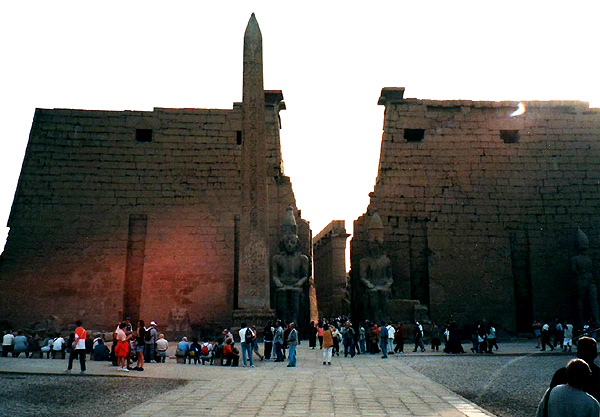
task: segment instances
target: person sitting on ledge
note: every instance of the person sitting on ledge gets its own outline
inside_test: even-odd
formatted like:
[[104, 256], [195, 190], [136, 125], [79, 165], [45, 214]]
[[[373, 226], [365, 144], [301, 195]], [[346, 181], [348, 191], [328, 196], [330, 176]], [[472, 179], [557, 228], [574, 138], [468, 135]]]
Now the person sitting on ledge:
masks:
[[181, 341], [179, 343], [176, 350], [176, 357], [181, 358], [186, 358], [188, 357], [189, 349], [189, 344], [188, 339], [187, 337], [183, 337]]
[[194, 363], [194, 364], [198, 364], [199, 360], [200, 352], [200, 346], [199, 341], [197, 337], [193, 337], [192, 339], [192, 343], [190, 345], [188, 354], [189, 356], [189, 363], [191, 364], [193, 359]]
[[203, 342], [200, 348], [200, 358], [202, 362], [202, 366], [203, 365], [208, 361], [211, 366], [213, 363], [213, 345], [209, 342], [209, 338], [205, 337]]
[[99, 338], [93, 350], [93, 360], [96, 361], [109, 361], [110, 359], [110, 351], [106, 345], [105, 344], [103, 339]]
[[167, 357], [167, 352], [169, 345], [167, 340], [165, 339], [164, 334], [159, 334], [159, 337], [156, 343], [156, 349], [160, 364], [161, 363], [165, 363], [165, 361]]
[[61, 358], [59, 359], [64, 359], [64, 352], [66, 347], [66, 343], [64, 339], [60, 334], [61, 333], [57, 333], [56, 336], [53, 341], [52, 352], [52, 358], [54, 359]]
[[223, 366], [228, 366], [239, 367], [239, 352], [236, 348], [232, 346], [232, 339], [227, 339], [226, 343], [223, 349], [223, 356], [226, 361]]
[[19, 357], [20, 353], [24, 353], [26, 358], [29, 357], [28, 348], [28, 342], [23, 330], [19, 330], [17, 335], [14, 339], [14, 349], [12, 355], [14, 357]]

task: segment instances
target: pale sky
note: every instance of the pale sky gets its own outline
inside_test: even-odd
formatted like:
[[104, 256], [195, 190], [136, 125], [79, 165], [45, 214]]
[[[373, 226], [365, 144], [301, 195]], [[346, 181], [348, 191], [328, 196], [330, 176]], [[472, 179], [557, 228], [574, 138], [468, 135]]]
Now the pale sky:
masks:
[[[112, 110], [151, 110], [155, 107], [232, 109], [232, 103], [242, 99], [242, 38], [251, 12], [255, 12], [263, 34], [264, 89], [282, 89], [288, 109], [282, 112], [281, 140], [286, 175], [291, 177], [298, 206], [316, 234], [332, 220], [346, 220], [346, 229], [352, 234], [352, 221], [365, 212], [376, 177], [383, 123], [383, 107], [376, 104], [382, 87], [406, 87], [405, 97], [428, 99], [503, 100], [582, 100], [600, 106], [600, 30], [597, 21], [600, 10], [598, 1], [374, 1], [305, 1], [301, 2], [275, 1], [5, 1], [0, 2], [0, 222], [6, 226], [35, 108], [62, 108]], [[0, 226], [0, 242], [3, 246], [9, 228]]]

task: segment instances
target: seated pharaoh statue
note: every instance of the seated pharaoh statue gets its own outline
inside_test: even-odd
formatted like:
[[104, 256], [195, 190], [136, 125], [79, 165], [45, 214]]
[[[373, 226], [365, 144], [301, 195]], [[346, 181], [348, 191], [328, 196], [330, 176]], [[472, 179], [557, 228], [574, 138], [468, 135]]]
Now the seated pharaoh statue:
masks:
[[368, 255], [360, 260], [360, 282], [366, 289], [364, 301], [366, 310], [365, 315], [368, 319], [377, 321], [388, 319], [388, 301], [391, 297], [391, 288], [393, 281], [391, 262], [387, 256], [383, 247], [384, 239], [384, 233], [383, 224], [378, 213], [374, 213], [371, 217], [368, 229], [368, 238], [369, 250]]
[[577, 229], [575, 247], [578, 254], [570, 258], [570, 269], [577, 286], [577, 297], [578, 319], [580, 324], [583, 324], [586, 320], [591, 318], [597, 324], [599, 320], [599, 310], [597, 285], [593, 275], [593, 271], [592, 260], [587, 254], [589, 246], [589, 241], [587, 236], [581, 229]]
[[309, 258], [299, 252], [298, 243], [297, 226], [292, 207], [290, 205], [286, 210], [281, 229], [282, 235], [279, 246], [281, 252], [273, 257], [272, 274], [276, 292], [276, 307], [278, 318], [285, 320], [288, 322], [292, 321], [298, 323], [300, 304], [304, 289], [307, 285], [309, 278]]

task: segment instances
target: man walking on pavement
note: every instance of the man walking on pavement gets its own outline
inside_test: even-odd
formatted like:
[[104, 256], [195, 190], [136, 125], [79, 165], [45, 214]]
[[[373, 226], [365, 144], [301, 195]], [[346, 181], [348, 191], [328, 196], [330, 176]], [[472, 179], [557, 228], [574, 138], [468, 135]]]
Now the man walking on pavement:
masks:
[[68, 368], [66, 372], [70, 373], [72, 369], [74, 359], [79, 355], [81, 373], [84, 374], [86, 370], [86, 366], [85, 362], [86, 356], [86, 342], [87, 334], [86, 330], [82, 326], [82, 322], [83, 321], [79, 320], [75, 323], [77, 327], [75, 331], [75, 336], [72, 348], [74, 348], [70, 354], [69, 359]]

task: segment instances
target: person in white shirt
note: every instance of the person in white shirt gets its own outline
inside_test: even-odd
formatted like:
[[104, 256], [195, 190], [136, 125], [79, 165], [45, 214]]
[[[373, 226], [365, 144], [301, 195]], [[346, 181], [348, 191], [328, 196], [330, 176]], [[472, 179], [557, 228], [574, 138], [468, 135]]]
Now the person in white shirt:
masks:
[[568, 352], [571, 352], [573, 343], [572, 344], [573, 334], [573, 325], [567, 322], [565, 325], [564, 334], [563, 347], [563, 351], [566, 352], [568, 347]]
[[164, 334], [159, 334], [159, 337], [156, 342], [156, 348], [158, 355], [160, 359], [160, 363], [165, 363], [166, 358], [167, 356], [167, 352], [169, 345], [167, 340], [165, 339]]
[[247, 362], [249, 359], [250, 367], [254, 367], [252, 355], [253, 343], [255, 335], [256, 336], [251, 327], [246, 325], [246, 323], [242, 323], [242, 327], [239, 332], [240, 342], [241, 340], [242, 352], [243, 366], [245, 367], [247, 366]]
[[11, 330], [10, 330], [5, 333], [3, 337], [2, 350], [2, 357], [7, 357], [8, 353], [12, 353], [14, 349], [14, 337], [15, 337]]
[[63, 355], [64, 353], [65, 343], [66, 343], [63, 337], [62, 338], [60, 334], [57, 334], [53, 342], [52, 351], [52, 358], [56, 358]]
[[394, 340], [395, 330], [394, 326], [390, 323], [387, 327], [388, 331], [388, 353], [390, 354], [394, 354]]

